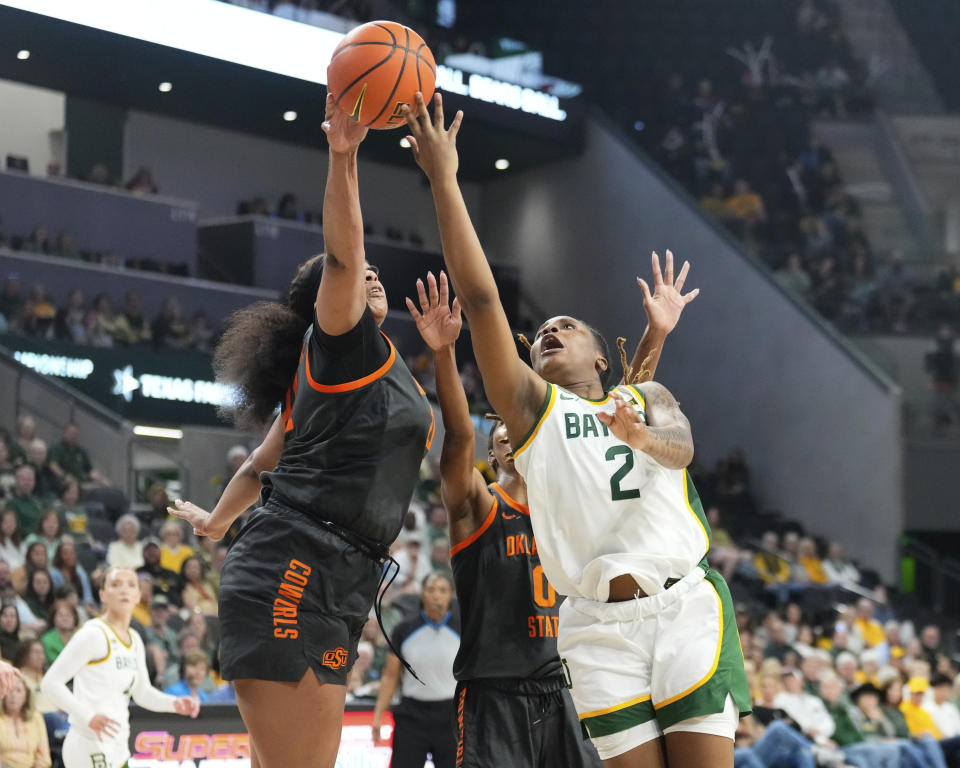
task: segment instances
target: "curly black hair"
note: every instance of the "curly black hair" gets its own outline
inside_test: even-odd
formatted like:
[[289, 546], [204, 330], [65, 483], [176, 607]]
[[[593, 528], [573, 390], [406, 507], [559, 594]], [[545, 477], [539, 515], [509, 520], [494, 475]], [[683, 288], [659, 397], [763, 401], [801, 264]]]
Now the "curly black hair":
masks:
[[258, 302], [235, 312], [229, 318], [226, 329], [214, 351], [213, 366], [217, 381], [235, 388], [236, 396], [231, 406], [221, 409], [221, 415], [235, 423], [239, 428], [259, 430], [265, 427], [293, 381], [300, 358], [304, 334], [315, 318], [314, 307], [323, 269], [324, 255], [318, 255], [302, 264], [290, 285], [286, 304], [275, 302]]

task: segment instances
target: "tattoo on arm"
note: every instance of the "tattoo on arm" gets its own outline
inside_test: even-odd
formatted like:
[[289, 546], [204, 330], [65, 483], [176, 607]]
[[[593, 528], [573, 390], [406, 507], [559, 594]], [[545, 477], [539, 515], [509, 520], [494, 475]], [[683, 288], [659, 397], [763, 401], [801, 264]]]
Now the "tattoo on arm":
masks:
[[667, 389], [650, 381], [642, 388], [645, 397], [648, 422], [647, 430], [650, 438], [646, 452], [666, 468], [679, 469], [686, 467], [692, 459], [694, 452], [693, 440], [689, 422], [680, 409], [679, 405]]

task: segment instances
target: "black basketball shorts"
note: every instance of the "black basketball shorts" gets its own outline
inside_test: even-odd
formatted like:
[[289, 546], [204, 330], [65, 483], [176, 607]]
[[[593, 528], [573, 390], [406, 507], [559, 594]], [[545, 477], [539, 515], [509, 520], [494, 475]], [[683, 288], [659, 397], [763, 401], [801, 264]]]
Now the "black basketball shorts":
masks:
[[573, 703], [564, 680], [560, 678], [540, 681], [488, 679], [458, 682], [455, 699], [457, 736], [457, 768], [489, 768], [493, 766], [509, 766], [513, 768], [602, 768], [602, 763], [593, 746], [583, 735]]
[[257, 509], [232, 545], [223, 566], [219, 596], [221, 672], [225, 680], [256, 679], [290, 682], [299, 681], [309, 666], [321, 681], [343, 685], [355, 660], [360, 635], [376, 596], [383, 567], [360, 549], [306, 515], [272, 501]]

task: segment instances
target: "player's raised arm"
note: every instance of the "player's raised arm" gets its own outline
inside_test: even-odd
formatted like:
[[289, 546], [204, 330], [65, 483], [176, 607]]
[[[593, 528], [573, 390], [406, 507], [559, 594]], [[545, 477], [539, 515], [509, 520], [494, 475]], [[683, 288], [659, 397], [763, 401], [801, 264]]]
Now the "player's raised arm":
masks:
[[444, 128], [442, 102], [439, 92], [435, 97], [434, 115], [431, 119], [422, 95], [417, 93], [415, 108], [406, 110], [407, 123], [411, 133], [409, 138], [414, 157], [429, 179], [437, 212], [445, 262], [461, 305], [470, 322], [473, 345], [488, 399], [505, 422], [514, 439], [518, 439], [529, 431], [546, 396], [547, 386], [518, 356], [513, 336], [502, 305], [494, 278], [471, 221], [457, 181], [458, 158], [455, 140], [463, 117], [459, 111], [448, 129]]
[[357, 158], [358, 147], [365, 137], [368, 130], [351, 119], [336, 106], [333, 95], [327, 94], [326, 119], [322, 127], [327, 136], [330, 153], [323, 209], [323, 230], [326, 254], [323, 274], [317, 295], [316, 310], [318, 324], [325, 333], [332, 336], [344, 334], [356, 326], [366, 307], [365, 274], [366, 268], [363, 238], [363, 225], [359, 197]]
[[666, 252], [665, 273], [661, 273], [659, 255], [654, 251], [651, 256], [654, 290], [652, 294], [646, 281], [637, 276], [637, 281], [643, 294], [644, 308], [647, 316], [648, 324], [627, 370], [624, 383], [635, 384], [648, 381], [654, 378], [666, 336], [674, 329], [685, 306], [695, 299], [699, 293], [699, 288], [682, 295], [681, 292], [689, 270], [689, 261], [684, 263], [674, 283], [673, 255], [669, 248]]
[[278, 416], [260, 445], [250, 453], [245, 461], [230, 480], [212, 512], [207, 512], [190, 502], [177, 499], [172, 507], [167, 508], [169, 513], [186, 521], [193, 527], [195, 534], [209, 537], [215, 541], [223, 538], [235, 520], [258, 499], [261, 489], [260, 473], [275, 470], [283, 449], [283, 429], [280, 415]]
[[456, 545], [477, 530], [490, 509], [493, 499], [482, 476], [475, 466], [476, 438], [467, 400], [456, 365], [455, 344], [462, 327], [461, 311], [457, 298], [450, 306], [448, 280], [442, 271], [438, 282], [432, 273], [428, 273], [426, 287], [421, 279], [417, 283], [419, 310], [411, 299], [406, 299], [407, 306], [423, 339], [434, 353], [437, 392], [445, 431], [440, 463], [442, 499], [450, 515], [451, 545]]

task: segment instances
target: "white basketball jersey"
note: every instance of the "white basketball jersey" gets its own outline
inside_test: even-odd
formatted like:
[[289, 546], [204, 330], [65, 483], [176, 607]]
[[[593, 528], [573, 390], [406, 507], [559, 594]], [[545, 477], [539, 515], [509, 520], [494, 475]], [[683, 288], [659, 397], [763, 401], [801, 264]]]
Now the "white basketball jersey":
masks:
[[[130, 645], [125, 644], [109, 624], [97, 617], [85, 623], [71, 642], [81, 641], [101, 651], [108, 646], [106, 654], [87, 662], [73, 678], [73, 695], [89, 711], [106, 715], [120, 723], [125, 741], [128, 731], [129, 703], [141, 669], [145, 669], [145, 653], [141, 638], [137, 632], [129, 629]], [[71, 727], [78, 725], [85, 729], [89, 721], [76, 724], [71, 716]], [[107, 646], [103, 645], [106, 637]]]
[[[544, 407], [533, 429], [514, 449], [515, 466], [526, 481], [532, 524], [541, 563], [551, 584], [561, 594], [606, 602], [611, 578], [630, 573], [647, 595], [662, 592], [665, 580], [685, 576], [706, 556], [710, 542], [709, 529], [698, 496], [685, 470], [666, 469], [644, 452], [635, 450], [615, 437], [596, 415], [599, 411], [613, 412], [614, 403], [609, 396], [600, 401], [587, 400], [549, 383]], [[636, 387], [621, 386], [616, 389], [646, 422], [645, 401]]]

